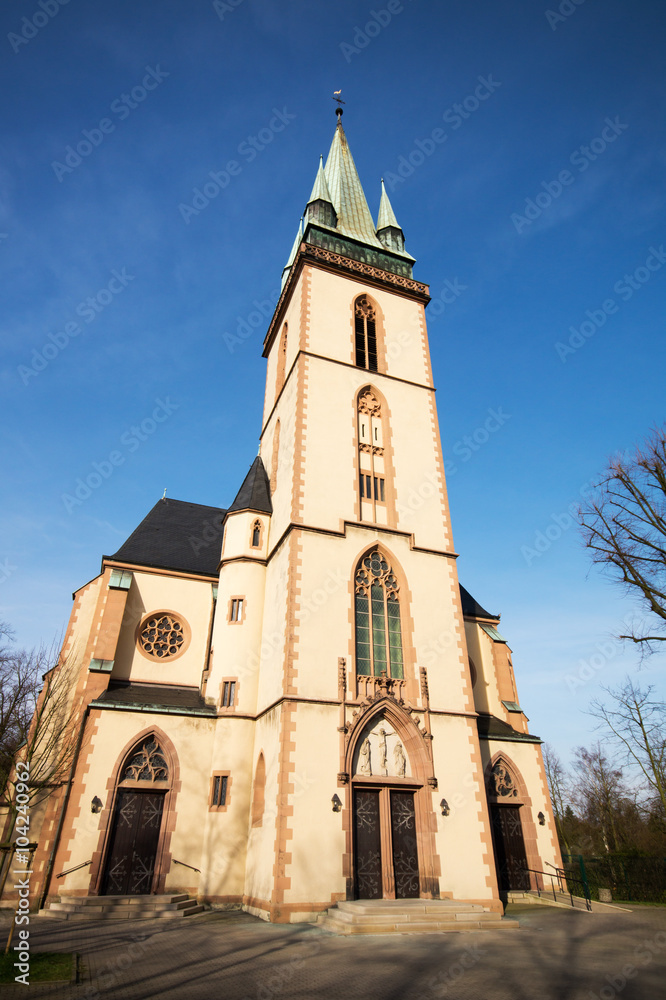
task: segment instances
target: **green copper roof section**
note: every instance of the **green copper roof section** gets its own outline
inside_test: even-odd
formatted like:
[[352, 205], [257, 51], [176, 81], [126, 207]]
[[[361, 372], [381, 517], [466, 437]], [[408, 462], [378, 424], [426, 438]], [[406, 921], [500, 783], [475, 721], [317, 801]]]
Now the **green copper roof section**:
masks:
[[309, 204], [317, 200], [321, 200], [333, 204], [332, 198], [329, 191], [323, 166], [323, 156], [320, 157], [319, 167], [308, 203]]
[[304, 231], [303, 228], [303, 218], [301, 218], [295, 240], [287, 262], [282, 273], [282, 286], [283, 288], [287, 278], [291, 267], [296, 256], [298, 250], [302, 241]]
[[381, 196], [377, 226], [377, 231], [381, 230], [388, 227], [393, 227], [397, 229], [401, 229], [397, 221], [388, 196], [386, 192], [383, 179], [381, 180]]
[[337, 230], [342, 234], [377, 248], [382, 248], [382, 244], [377, 237], [373, 221], [341, 122], [338, 121], [324, 171], [327, 184], [337, 216]]

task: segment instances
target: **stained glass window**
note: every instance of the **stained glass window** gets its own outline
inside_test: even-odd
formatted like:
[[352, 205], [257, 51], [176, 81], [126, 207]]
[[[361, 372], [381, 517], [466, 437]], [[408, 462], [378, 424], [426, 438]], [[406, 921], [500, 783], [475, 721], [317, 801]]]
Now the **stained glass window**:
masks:
[[355, 626], [356, 674], [380, 676], [384, 673], [388, 676], [399, 679], [403, 678], [404, 672], [398, 585], [396, 577], [385, 558], [377, 549], [362, 558], [357, 569], [355, 580]]

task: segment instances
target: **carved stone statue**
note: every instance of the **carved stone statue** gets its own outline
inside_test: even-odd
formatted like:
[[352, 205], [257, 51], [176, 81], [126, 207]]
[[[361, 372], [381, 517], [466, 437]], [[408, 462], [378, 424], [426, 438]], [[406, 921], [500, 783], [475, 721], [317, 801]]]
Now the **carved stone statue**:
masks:
[[379, 744], [380, 766], [386, 774], [387, 770], [387, 733], [383, 726], [379, 730]]
[[394, 763], [396, 774], [397, 776], [404, 777], [406, 773], [406, 757], [401, 743], [397, 742], [394, 749]]
[[368, 776], [372, 776], [371, 759], [371, 747], [369, 739], [366, 737], [361, 746], [359, 754], [357, 770], [359, 774], [363, 774]]

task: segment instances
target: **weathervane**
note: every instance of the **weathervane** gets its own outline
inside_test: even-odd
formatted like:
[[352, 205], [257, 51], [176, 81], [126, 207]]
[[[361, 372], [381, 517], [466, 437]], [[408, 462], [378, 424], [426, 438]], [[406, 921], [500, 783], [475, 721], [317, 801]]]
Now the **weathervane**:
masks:
[[343, 108], [339, 105], [346, 104], [341, 98], [342, 89], [334, 92], [332, 99], [337, 102], [336, 113], [338, 116], [338, 120], [340, 120], [340, 117], [343, 113]]

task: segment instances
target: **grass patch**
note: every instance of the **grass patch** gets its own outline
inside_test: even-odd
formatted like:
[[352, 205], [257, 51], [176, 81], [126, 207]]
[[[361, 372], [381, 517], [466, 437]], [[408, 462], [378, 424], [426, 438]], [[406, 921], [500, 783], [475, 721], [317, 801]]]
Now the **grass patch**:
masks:
[[613, 898], [612, 902], [621, 905], [636, 907], [640, 907], [644, 906], [651, 907], [660, 907], [662, 908], [666, 906], [666, 902], [646, 901], [637, 901], [617, 899]]
[[[30, 983], [66, 980], [70, 981], [72, 977], [74, 956], [70, 953], [51, 953], [35, 952], [30, 954], [28, 979]], [[0, 983], [13, 983], [20, 970], [13, 964], [18, 961], [17, 954], [12, 948], [10, 954], [0, 954]]]

